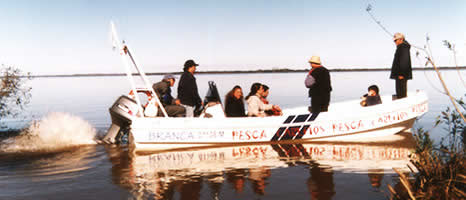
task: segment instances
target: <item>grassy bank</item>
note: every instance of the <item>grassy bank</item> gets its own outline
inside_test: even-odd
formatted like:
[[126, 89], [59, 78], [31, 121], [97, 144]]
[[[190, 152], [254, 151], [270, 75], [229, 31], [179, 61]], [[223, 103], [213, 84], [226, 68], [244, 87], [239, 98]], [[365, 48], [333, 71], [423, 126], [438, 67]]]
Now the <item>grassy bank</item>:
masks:
[[[444, 137], [438, 145], [429, 138], [430, 133], [419, 129], [415, 135], [416, 143], [416, 150], [412, 156], [410, 169], [412, 173], [403, 173], [395, 169], [399, 176], [399, 181], [393, 186], [388, 185], [391, 195], [391, 199], [466, 199], [466, 148], [466, 127], [465, 123], [456, 111], [448, 109], [438, 117], [437, 125], [442, 125], [450, 133]], [[458, 103], [465, 111], [466, 107], [463, 101], [459, 99]]]

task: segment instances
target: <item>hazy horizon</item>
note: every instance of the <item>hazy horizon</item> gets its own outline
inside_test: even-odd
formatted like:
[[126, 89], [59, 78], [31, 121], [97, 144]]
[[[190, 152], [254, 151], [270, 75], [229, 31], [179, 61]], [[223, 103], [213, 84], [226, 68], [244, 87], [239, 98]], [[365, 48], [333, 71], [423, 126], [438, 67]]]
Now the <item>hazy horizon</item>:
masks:
[[[204, 1], [140, 1], [136, 3], [125, 1], [66, 1], [52, 0], [45, 2], [26, 0], [5, 3], [0, 6], [0, 26], [5, 28], [0, 34], [2, 45], [0, 49], [0, 64], [15, 66], [26, 72], [42, 74], [119, 73], [124, 72], [123, 65], [117, 51], [112, 51], [109, 33], [111, 20], [115, 21], [121, 39], [125, 40], [139, 65], [143, 66], [146, 71], [161, 72], [181, 71], [184, 62], [188, 59], [193, 59], [200, 64], [199, 70], [249, 70], [281, 68], [299, 69], [308, 68], [307, 60], [313, 55], [320, 55], [324, 66], [328, 68], [386, 68], [391, 66], [395, 48], [392, 38], [374, 22], [366, 11], [368, 4], [372, 5], [372, 13], [391, 32], [403, 32], [411, 44], [421, 46], [425, 44], [426, 34], [429, 35], [432, 52], [437, 65], [442, 66], [454, 66], [453, 53], [442, 44], [444, 39], [456, 44], [458, 66], [466, 66], [466, 21], [466, 1], [457, 0], [445, 2], [431, 1], [365, 1], [343, 2], [311, 1], [285, 1], [272, 0], [220, 2], [210, 0]], [[419, 67], [425, 64], [425, 57], [415, 58], [416, 51], [413, 47], [411, 51], [413, 66]]]

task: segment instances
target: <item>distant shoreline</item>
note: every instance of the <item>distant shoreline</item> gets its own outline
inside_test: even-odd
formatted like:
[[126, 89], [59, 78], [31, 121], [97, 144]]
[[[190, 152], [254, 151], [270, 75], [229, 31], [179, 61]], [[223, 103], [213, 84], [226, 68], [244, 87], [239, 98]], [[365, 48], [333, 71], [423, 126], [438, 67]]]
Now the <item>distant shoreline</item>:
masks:
[[[308, 72], [310, 69], [268, 69], [264, 70], [244, 70], [222, 71], [197, 71], [196, 74], [240, 74], [263, 73], [289, 73]], [[126, 76], [126, 73], [90, 73], [88, 74], [74, 74], [52, 75], [31, 75], [30, 78], [38, 78], [59, 77], [88, 77], [111, 76]], [[392, 69], [388, 68], [371, 69], [365, 68], [344, 69], [329, 69], [330, 72], [356, 72], [379, 71], [389, 71]], [[180, 74], [183, 72], [153, 72], [149, 73], [145, 74], [149, 76], [155, 75], [174, 74]], [[433, 68], [413, 68], [413, 70], [418, 71], [433, 71]], [[456, 70], [456, 67], [439, 67], [440, 70]], [[461, 67], [457, 68], [461, 70], [466, 70], [466, 66]], [[133, 75], [137, 75], [137, 73], [133, 73]]]

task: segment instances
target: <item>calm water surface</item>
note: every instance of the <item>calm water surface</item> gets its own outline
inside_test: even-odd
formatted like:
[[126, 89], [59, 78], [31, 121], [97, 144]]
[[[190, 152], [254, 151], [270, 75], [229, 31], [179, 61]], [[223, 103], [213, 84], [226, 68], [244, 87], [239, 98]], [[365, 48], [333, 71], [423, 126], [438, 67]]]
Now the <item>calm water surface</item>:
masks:
[[[103, 135], [110, 124], [108, 108], [118, 96], [130, 91], [126, 77], [77, 77], [73, 78], [38, 78], [29, 82], [32, 88], [32, 101], [25, 115], [20, 118], [6, 120], [10, 125], [25, 126], [32, 120], [44, 119], [31, 129], [31, 135], [5, 139], [0, 142], [0, 199], [228, 199], [388, 199], [387, 184], [395, 184], [396, 177], [393, 172], [392, 167], [406, 168], [413, 142], [410, 132], [373, 141], [350, 143], [312, 143], [281, 145], [253, 145], [139, 154], [135, 155], [126, 147], [99, 145], [93, 142], [93, 137]], [[224, 94], [235, 85], [241, 85], [246, 94], [252, 82], [263, 82], [271, 88], [269, 100], [285, 109], [309, 104], [303, 83], [304, 75], [300, 73], [198, 75], [197, 80], [201, 96], [206, 93], [207, 81], [212, 80], [217, 83], [220, 94]], [[378, 84], [382, 94], [394, 94], [394, 81], [387, 79], [389, 72], [333, 72], [332, 77], [332, 102], [359, 98], [371, 84]], [[409, 91], [419, 89], [427, 92], [429, 97], [429, 112], [417, 121], [414, 126], [433, 131], [433, 137], [438, 139], [444, 136], [441, 128], [432, 129], [436, 117], [450, 105], [447, 97], [435, 90], [441, 87], [433, 72], [415, 71], [414, 80], [408, 82]], [[459, 97], [466, 92], [455, 71], [443, 71], [443, 75], [455, 96]], [[150, 76], [151, 80], [158, 81], [162, 76]]]

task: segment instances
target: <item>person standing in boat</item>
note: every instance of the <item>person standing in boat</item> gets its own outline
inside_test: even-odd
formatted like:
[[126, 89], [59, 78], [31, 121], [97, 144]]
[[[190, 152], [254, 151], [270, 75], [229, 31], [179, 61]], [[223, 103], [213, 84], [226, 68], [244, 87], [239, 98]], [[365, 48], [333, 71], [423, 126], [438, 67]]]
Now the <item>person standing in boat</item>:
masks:
[[[186, 114], [186, 110], [182, 105], [181, 107], [181, 103], [179, 99], [174, 99], [171, 94], [171, 87], [174, 85], [175, 81], [175, 77], [170, 74], [166, 74], [160, 82], [153, 84], [153, 88], [165, 109], [169, 117], [182, 117]], [[161, 112], [159, 112], [159, 116], [161, 116]]]
[[196, 80], [194, 76], [194, 72], [195, 72], [198, 65], [192, 60], [187, 60], [184, 65], [183, 72], [181, 76], [180, 81], [178, 87], [178, 98], [181, 104], [186, 110], [186, 117], [194, 117], [194, 111], [196, 106], [202, 106], [202, 101], [198, 93], [198, 90]]
[[246, 100], [248, 104], [248, 116], [262, 117], [266, 117], [265, 111], [268, 110], [277, 109], [281, 110], [279, 106], [277, 105], [268, 104], [264, 104], [261, 99], [261, 96], [263, 92], [263, 89], [262, 84], [258, 83], [254, 83], [251, 87], [251, 88], [250, 92], [246, 98]]
[[410, 55], [410, 44], [405, 40], [405, 36], [401, 33], [394, 33], [394, 41], [397, 46], [393, 61], [391, 70], [390, 79], [395, 79], [396, 95], [397, 99], [407, 97], [407, 80], [412, 79], [412, 69]]
[[329, 72], [325, 67], [321, 65], [321, 61], [319, 56], [312, 56], [308, 62], [310, 63], [311, 69], [306, 77], [305, 81], [305, 85], [309, 90], [309, 96], [311, 99], [311, 103], [310, 112], [313, 113], [314, 120], [320, 112], [324, 112], [328, 111], [328, 108], [330, 100], [330, 93], [332, 90], [331, 84], [331, 80]]
[[242, 90], [240, 86], [236, 85], [230, 92], [228, 92], [225, 98], [225, 113], [227, 117], [244, 117], [246, 116], [245, 112], [244, 103], [244, 99]]

